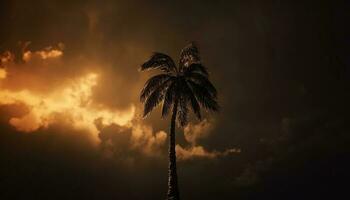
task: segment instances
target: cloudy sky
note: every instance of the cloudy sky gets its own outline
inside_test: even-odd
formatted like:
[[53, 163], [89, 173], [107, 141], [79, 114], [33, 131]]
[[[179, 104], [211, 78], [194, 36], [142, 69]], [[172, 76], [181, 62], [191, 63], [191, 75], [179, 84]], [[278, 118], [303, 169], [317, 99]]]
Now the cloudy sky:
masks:
[[177, 128], [177, 149], [180, 192], [182, 199], [335, 199], [346, 192], [346, 185], [350, 177], [348, 160], [350, 139], [347, 118], [349, 112], [350, 48], [350, 33], [348, 25], [350, 4], [344, 0], [334, 1], [306, 2], [269, 0], [195, 1], [68, 1], [42, 0], [32, 1], [0, 1], [0, 173], [1, 199], [124, 199], [137, 200], [165, 198], [167, 186], [167, 135], [169, 131], [169, 118], [161, 119], [158, 108], [146, 119], [141, 118], [142, 108], [138, 97], [144, 83], [152, 73], [139, 73], [138, 68], [154, 51], [163, 52], [171, 56], [177, 61], [180, 50], [192, 40], [198, 44], [203, 62], [210, 72], [211, 80], [219, 92], [220, 113], [206, 113], [203, 121], [192, 120], [184, 129]]

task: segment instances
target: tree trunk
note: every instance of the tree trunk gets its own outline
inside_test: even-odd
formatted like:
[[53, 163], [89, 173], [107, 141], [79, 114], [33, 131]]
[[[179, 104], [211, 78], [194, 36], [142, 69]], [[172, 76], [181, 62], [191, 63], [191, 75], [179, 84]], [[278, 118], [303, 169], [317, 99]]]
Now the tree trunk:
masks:
[[168, 190], [167, 199], [170, 200], [179, 200], [178, 180], [177, 179], [176, 159], [175, 144], [175, 130], [177, 110], [177, 101], [176, 101], [173, 108], [173, 111], [171, 119], [171, 123], [169, 141], [169, 157], [168, 176]]

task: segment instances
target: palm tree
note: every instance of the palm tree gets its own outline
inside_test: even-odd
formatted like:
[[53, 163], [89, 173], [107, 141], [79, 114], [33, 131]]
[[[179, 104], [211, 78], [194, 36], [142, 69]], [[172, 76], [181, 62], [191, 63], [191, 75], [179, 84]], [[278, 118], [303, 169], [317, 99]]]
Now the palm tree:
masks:
[[172, 112], [171, 121], [169, 143], [168, 189], [167, 198], [174, 200], [179, 200], [179, 194], [177, 178], [175, 142], [175, 121], [183, 128], [188, 122], [189, 106], [200, 121], [201, 119], [201, 107], [207, 110], [214, 111], [218, 111], [219, 107], [217, 101], [217, 91], [209, 80], [209, 75], [207, 69], [202, 64], [200, 58], [198, 49], [194, 43], [192, 43], [182, 49], [178, 66], [176, 66], [172, 58], [166, 54], [160, 53], [155, 53], [140, 68], [141, 71], [160, 69], [161, 73], [152, 77], [146, 82], [144, 87], [141, 92], [140, 97], [141, 102], [144, 103], [144, 111], [143, 116], [145, 117], [158, 105], [162, 102], [162, 117], [164, 117], [170, 112]]

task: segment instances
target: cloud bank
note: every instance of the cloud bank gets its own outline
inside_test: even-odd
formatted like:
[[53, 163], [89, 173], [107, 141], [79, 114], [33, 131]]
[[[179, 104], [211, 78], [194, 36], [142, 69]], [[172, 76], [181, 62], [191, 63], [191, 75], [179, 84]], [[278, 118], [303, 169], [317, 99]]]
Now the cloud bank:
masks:
[[[123, 108], [112, 108], [96, 100], [94, 94], [99, 83], [104, 81], [99, 74], [88, 70], [79, 70], [82, 72], [72, 74], [68, 72], [56, 71], [57, 68], [68, 67], [72, 64], [64, 60], [64, 44], [60, 43], [54, 47], [50, 46], [36, 51], [29, 50], [31, 42], [27, 42], [20, 59], [16, 58], [14, 54], [9, 51], [4, 52], [1, 57], [1, 63], [2, 67], [0, 73], [1, 80], [0, 105], [22, 105], [23, 114], [10, 117], [8, 123], [20, 132], [29, 133], [39, 130], [44, 130], [55, 124], [80, 131], [86, 132], [86, 136], [96, 145], [100, 145], [106, 156], [112, 158], [122, 158], [127, 162], [131, 163], [135, 156], [140, 154], [152, 157], [164, 157], [166, 153], [167, 133], [163, 130], [154, 131], [152, 126], [145, 124], [137, 114], [134, 102]], [[198, 158], [214, 159], [220, 156], [226, 156], [232, 153], [239, 153], [240, 149], [228, 149], [221, 152], [215, 150], [209, 151], [199, 144], [200, 140], [208, 138], [214, 126], [206, 119], [196, 124], [190, 124], [184, 128], [184, 136], [189, 145], [185, 147], [178, 145], [176, 147], [179, 161], [183, 161]], [[54, 77], [60, 81], [53, 82], [50, 77]], [[43, 88], [42, 85], [49, 85]]]

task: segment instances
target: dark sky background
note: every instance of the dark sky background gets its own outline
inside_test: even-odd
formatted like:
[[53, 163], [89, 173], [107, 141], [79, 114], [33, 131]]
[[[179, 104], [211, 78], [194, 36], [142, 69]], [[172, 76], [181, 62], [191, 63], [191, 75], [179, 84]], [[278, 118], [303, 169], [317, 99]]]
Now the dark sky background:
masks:
[[[85, 70], [81, 63], [100, 66], [92, 68], [103, 74], [103, 80], [94, 90], [94, 100], [110, 108], [123, 109], [132, 104], [139, 108], [138, 94], [148, 75], [137, 72], [138, 67], [155, 51], [165, 52], [177, 60], [181, 48], [191, 41], [196, 41], [199, 46], [203, 62], [209, 69], [212, 81], [219, 91], [219, 99], [222, 109], [220, 113], [208, 115], [208, 119], [214, 124], [209, 136], [199, 142], [209, 151], [223, 151], [229, 148], [240, 148], [240, 153], [210, 159], [198, 158], [179, 162], [178, 169], [181, 199], [234, 199], [239, 200], [262, 199], [339, 199], [348, 193], [350, 140], [349, 121], [350, 57], [349, 2], [344, 0], [328, 1], [233, 0], [229, 1], [58, 1], [51, 0], [25, 1], [0, 1], [0, 53], [9, 50], [15, 52], [19, 50], [18, 41], [31, 41], [30, 48], [33, 52], [58, 43], [65, 44], [63, 62], [67, 64], [54, 73], [40, 78], [47, 81], [40, 90], [44, 91], [53, 87], [50, 78], [76, 75]], [[111, 136], [112, 144], [118, 146], [119, 153], [107, 159], [90, 144], [83, 131], [56, 124], [27, 133], [20, 132], [7, 122], [15, 113], [16, 105], [0, 105], [0, 199], [164, 199], [167, 187], [167, 169], [166, 146], [159, 150], [162, 156], [148, 157], [129, 149], [127, 137]], [[168, 120], [160, 120], [159, 111], [155, 111], [145, 122], [156, 130], [167, 130]], [[119, 128], [111, 126], [99, 131], [101, 135], [111, 135]], [[178, 141], [185, 145], [182, 131], [178, 130]], [[131, 167], [123, 161], [129, 158], [136, 159]]]

